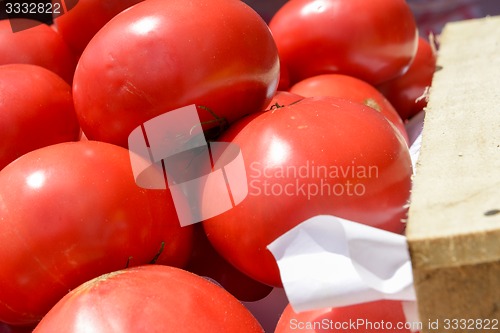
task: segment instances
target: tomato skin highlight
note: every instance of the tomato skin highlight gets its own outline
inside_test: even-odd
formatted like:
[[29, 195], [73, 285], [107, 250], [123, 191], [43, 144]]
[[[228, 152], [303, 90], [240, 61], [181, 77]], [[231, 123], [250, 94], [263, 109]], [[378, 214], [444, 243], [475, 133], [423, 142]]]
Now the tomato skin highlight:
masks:
[[105, 143], [92, 141], [83, 141], [49, 146], [27, 153], [0, 171], [0, 259], [2, 266], [0, 273], [0, 320], [9, 324], [28, 325], [39, 321], [52, 306], [71, 289], [88, 280], [105, 273], [131, 266], [147, 264], [158, 254], [164, 241], [166, 247], [160, 256], [164, 262], [178, 262], [177, 256], [187, 259], [191, 245], [174, 245], [177, 239], [192, 241], [192, 228], [180, 228], [170, 195], [167, 191], [146, 190], [137, 186], [133, 177], [127, 149]]
[[412, 117], [425, 108], [427, 101], [424, 95], [427, 88], [431, 86], [433, 76], [436, 69], [436, 56], [430, 44], [424, 38], [420, 37], [417, 52], [414, 60], [406, 73], [392, 80], [383, 83], [376, 87], [382, 92], [395, 108], [402, 119], [406, 120]]
[[[240, 145], [247, 173], [248, 195], [240, 204], [217, 216], [202, 222], [210, 242], [223, 257], [242, 271], [258, 281], [274, 286], [281, 286], [277, 264], [266, 246], [285, 232], [309, 218], [321, 214], [329, 214], [399, 233], [403, 231], [404, 225], [401, 221], [406, 215], [411, 183], [411, 161], [405, 140], [380, 113], [367, 106], [347, 100], [330, 97], [305, 98], [291, 105], [247, 117], [238, 122], [222, 135], [219, 140]], [[354, 167], [377, 173], [365, 177], [347, 174]], [[358, 194], [348, 194], [349, 184], [364, 190]], [[321, 173], [325, 170], [333, 170], [324, 177]], [[206, 195], [210, 196], [210, 189], [206, 189]], [[304, 176], [297, 175], [301, 169]]]
[[193, 104], [206, 107], [198, 111], [202, 123], [214, 122], [215, 118], [206, 108], [211, 109], [215, 115], [230, 124], [245, 115], [262, 110], [269, 102], [277, 88], [279, 77], [279, 60], [275, 43], [267, 26], [260, 16], [243, 2], [230, 0], [213, 1], [209, 0], [196, 0], [188, 2], [181, 0], [166, 1], [154, 0], [142, 2], [117, 15], [96, 34], [83, 53], [76, 70], [73, 91], [76, 110], [83, 130], [89, 139], [98, 140], [126, 146], [128, 136], [133, 129], [150, 119], [171, 110]]
[[296, 0], [287, 2], [275, 15], [269, 25], [277, 44], [280, 56], [288, 68], [292, 84], [311, 76], [329, 73], [336, 73], [354, 76], [373, 84], [378, 84], [400, 75], [406, 71], [416, 52], [418, 35], [415, 20], [410, 8], [404, 0]]
[[58, 332], [75, 333], [92, 332], [123, 333], [149, 332], [154, 333], [166, 332], [189, 333], [196, 332], [219, 333], [264, 333], [258, 322], [240, 302], [223, 289], [199, 276], [177, 268], [155, 265], [131, 268], [105, 275], [81, 285], [65, 297], [46, 315], [35, 329], [34, 333]]
[[74, 108], [71, 93], [71, 87], [59, 76], [43, 67], [27, 64], [10, 64], [0, 66], [0, 170], [15, 159], [28, 152], [49, 145], [63, 142], [79, 140], [80, 128]]
[[311, 77], [310, 77], [299, 82], [292, 86], [288, 91], [305, 97], [328, 96], [343, 98], [352, 100], [366, 105], [372, 107], [383, 114], [398, 130], [408, 143], [408, 138], [403, 121], [396, 110], [388, 100], [375, 87], [364, 81], [351, 76], [339, 74], [325, 74]]

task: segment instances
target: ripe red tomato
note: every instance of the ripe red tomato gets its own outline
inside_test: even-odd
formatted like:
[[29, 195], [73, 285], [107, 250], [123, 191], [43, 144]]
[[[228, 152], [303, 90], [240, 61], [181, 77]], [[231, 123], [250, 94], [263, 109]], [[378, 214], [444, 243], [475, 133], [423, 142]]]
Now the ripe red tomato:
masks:
[[[281, 286], [277, 264], [266, 247], [279, 236], [309, 218], [321, 214], [330, 214], [395, 232], [402, 232], [405, 226], [401, 221], [406, 215], [411, 183], [411, 163], [408, 148], [403, 138], [380, 113], [367, 106], [347, 100], [330, 97], [305, 98], [291, 105], [247, 117], [228, 129], [218, 140], [235, 143], [240, 146], [246, 169], [248, 194], [242, 202], [230, 210], [203, 222], [207, 236], [218, 252], [231, 263], [254, 279], [273, 286]], [[218, 190], [214, 183], [213, 188], [205, 188], [205, 196], [210, 197], [213, 190]]]
[[287, 2], [275, 15], [270, 22], [270, 28], [274, 35], [280, 56], [288, 68], [292, 84], [308, 77], [328, 73], [346, 74], [360, 78], [372, 84], [377, 84], [393, 78], [406, 71], [415, 54], [417, 46], [417, 29], [413, 15], [405, 0], [295, 0]]
[[200, 332], [213, 333], [264, 333], [258, 322], [240, 302], [222, 288], [196, 275], [180, 269], [156, 265], [132, 268], [107, 274], [83, 284], [67, 295], [46, 315], [35, 329], [33, 333], [48, 333], [61, 332], [70, 333], [91, 332], [124, 333], [148, 332], [153, 333], [167, 332], [186, 333]]
[[194, 243], [191, 257], [186, 269], [187, 270], [201, 276], [208, 277], [214, 280], [235, 297], [241, 301], [252, 302], [259, 300], [267, 296], [271, 292], [273, 288], [258, 282], [239, 271], [218, 254], [208, 240], [201, 224], [196, 224], [194, 230]]
[[415, 115], [427, 105], [427, 101], [423, 96], [427, 88], [431, 85], [433, 76], [436, 69], [436, 55], [428, 42], [420, 36], [419, 40], [417, 53], [414, 60], [406, 73], [392, 80], [385, 82], [377, 87], [387, 98], [392, 104], [400, 115], [402, 119], [408, 119]]
[[27, 153], [0, 171], [0, 287], [0, 320], [9, 324], [26, 325], [39, 321], [52, 306], [70, 290], [82, 283], [101, 274], [124, 268], [149, 263], [161, 251], [163, 241], [165, 245], [160, 257], [162, 261], [178, 262], [178, 257], [188, 258], [191, 245], [179, 244], [177, 239], [192, 241], [192, 228], [180, 228], [170, 194], [166, 191], [145, 190], [137, 186], [133, 177], [128, 150], [106, 143], [91, 141], [80, 141], [49, 146]]
[[76, 5], [63, 15], [54, 18], [54, 25], [64, 39], [71, 48], [76, 56], [80, 56], [88, 43], [92, 38], [109, 20], [122, 11], [143, 0], [109, 0], [105, 1], [97, 0], [78, 0]]
[[[70, 84], [73, 80], [73, 76], [76, 65], [76, 59], [62, 37], [54, 30], [47, 25], [41, 24], [29, 29], [13, 33], [11, 27], [9, 20], [0, 20], [0, 65], [20, 63], [37, 65], [48, 69], [57, 74]], [[25, 19], [11, 19], [16, 21]]]
[[408, 143], [408, 136], [403, 122], [398, 113], [387, 99], [375, 87], [364, 81], [351, 76], [339, 74], [324, 74], [305, 79], [297, 83], [290, 88], [290, 92], [306, 97], [323, 96], [329, 96], [350, 99], [356, 102], [372, 107], [383, 114], [399, 131]]
[[80, 127], [74, 109], [70, 86], [61, 78], [54, 73], [39, 66], [23, 64], [0, 65], [0, 170], [13, 160], [26, 153], [35, 149], [54, 144], [67, 141], [75, 141], [79, 139]]
[[299, 331], [305, 333], [336, 332], [355, 333], [364, 332], [401, 333], [405, 332], [410, 333], [409, 325], [414, 323], [406, 323], [401, 301], [383, 300], [378, 301], [337, 308], [328, 308], [317, 310], [295, 313], [290, 305], [287, 306], [280, 319], [276, 328], [275, 333], [290, 333]]
[[289, 89], [290, 85], [290, 78], [287, 67], [283, 65], [282, 61], [280, 61], [280, 72], [279, 83], [277, 89], [277, 90], [281, 91], [285, 91]]
[[[188, 2], [181, 0], [147, 0], [117, 15], [97, 33], [81, 56], [75, 75], [73, 90], [76, 110], [83, 130], [89, 139], [95, 139], [125, 146], [130, 132], [150, 118], [187, 105], [194, 104], [207, 107], [226, 123], [230, 123], [246, 114], [262, 110], [269, 102], [276, 90], [279, 78], [279, 60], [275, 43], [267, 26], [260, 16], [243, 2], [231, 0], [196, 0]], [[214, 116], [205, 109], [199, 108], [199, 116], [203, 123], [214, 122]]]

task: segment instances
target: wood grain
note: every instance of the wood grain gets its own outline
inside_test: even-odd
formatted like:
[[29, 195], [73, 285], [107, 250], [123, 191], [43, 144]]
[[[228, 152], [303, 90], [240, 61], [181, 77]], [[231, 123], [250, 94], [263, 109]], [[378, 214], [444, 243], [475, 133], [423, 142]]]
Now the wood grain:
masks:
[[[440, 38], [440, 47], [437, 60], [439, 69], [434, 76], [424, 124], [422, 147], [412, 191], [407, 233], [415, 279], [415, 285], [422, 322], [429, 320], [450, 318], [465, 319], [500, 318], [500, 16], [447, 24]], [[476, 330], [459, 330], [453, 332], [471, 332]]]

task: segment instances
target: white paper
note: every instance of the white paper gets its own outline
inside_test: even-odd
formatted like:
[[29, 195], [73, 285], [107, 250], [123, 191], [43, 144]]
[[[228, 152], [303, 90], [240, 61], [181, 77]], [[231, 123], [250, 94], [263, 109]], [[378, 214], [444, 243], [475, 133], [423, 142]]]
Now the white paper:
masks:
[[[413, 281], [411, 261], [405, 236], [385, 231], [333, 216], [320, 215], [305, 221], [277, 239], [268, 246], [275, 258], [279, 267], [283, 286], [291, 306], [297, 312], [333, 307], [339, 307], [385, 299], [402, 301], [404, 313], [408, 322], [418, 322], [419, 320]], [[410, 120], [406, 125], [410, 140], [410, 153], [414, 174], [421, 147], [423, 123], [425, 113], [423, 111]]]
[[413, 174], [417, 173], [416, 172], [416, 169], [417, 163], [420, 153], [422, 142], [422, 133], [420, 133], [409, 149], [411, 161], [412, 163]]
[[409, 142], [411, 146], [415, 141], [417, 137], [421, 134], [423, 128], [425, 116], [425, 112], [426, 111], [422, 110], [414, 116], [405, 124], [405, 128], [407, 132], [409, 138]]
[[425, 111], [421, 111], [411, 119], [408, 122], [405, 126], [409, 137], [410, 146], [409, 150], [413, 168], [413, 175], [416, 171], [416, 164], [419, 157], [422, 141], [422, 133], [424, 122], [425, 115]]
[[329, 307], [338, 307], [384, 299], [407, 301], [415, 301], [411, 263], [406, 240], [404, 236], [332, 216], [320, 215], [305, 221], [277, 239], [268, 246], [277, 261], [285, 291], [293, 309], [298, 312]]

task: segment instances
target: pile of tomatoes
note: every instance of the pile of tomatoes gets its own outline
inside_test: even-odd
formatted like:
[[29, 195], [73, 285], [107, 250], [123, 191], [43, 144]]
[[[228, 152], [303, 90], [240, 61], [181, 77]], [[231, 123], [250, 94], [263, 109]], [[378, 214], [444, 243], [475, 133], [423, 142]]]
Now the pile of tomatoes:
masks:
[[[324, 213], [403, 234], [411, 186], [412, 171], [405, 122], [425, 107], [424, 95], [435, 69], [435, 56], [426, 39], [419, 37], [412, 13], [404, 0], [292, 0], [285, 4], [267, 25], [255, 11], [239, 0], [112, 0], [80, 0], [70, 11], [54, 19], [53, 26], [41, 25], [13, 33], [10, 25], [21, 22], [0, 20], [0, 314], [0, 332], [200, 332], [263, 332], [262, 323], [241, 302], [257, 302], [282, 286], [278, 267], [267, 245], [308, 218]], [[132, 169], [128, 144], [130, 132], [156, 117], [194, 103], [206, 139], [231, 143], [240, 148], [247, 176], [236, 184], [248, 192], [242, 201], [224, 212], [196, 224], [181, 227], [171, 190], [139, 187]], [[376, 321], [405, 322], [400, 302], [385, 301], [297, 314], [288, 305], [279, 324], [265, 329], [279, 333], [295, 331], [321, 332], [310, 323], [366, 318]], [[217, 204], [217, 193], [235, 188], [225, 180], [198, 189], [205, 199], [200, 205]], [[189, 154], [185, 170], [214, 172], [220, 167]], [[177, 140], [163, 133], [164, 140]]]

